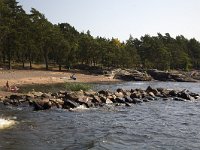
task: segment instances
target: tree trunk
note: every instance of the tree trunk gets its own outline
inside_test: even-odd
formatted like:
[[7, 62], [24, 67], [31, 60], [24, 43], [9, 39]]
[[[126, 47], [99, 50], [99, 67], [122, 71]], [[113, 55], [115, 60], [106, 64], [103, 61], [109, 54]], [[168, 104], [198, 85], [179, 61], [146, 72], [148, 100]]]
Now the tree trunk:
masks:
[[25, 67], [24, 56], [22, 56], [22, 66], [24, 70]]
[[4, 51], [2, 52], [3, 56], [3, 63], [5, 66], [6, 60], [6, 56]]
[[11, 55], [9, 51], [8, 60], [8, 69], [11, 70], [12, 69], [11, 62]]
[[45, 56], [45, 60], [46, 70], [50, 69], [48, 67], [48, 59], [46, 55]]
[[11, 70], [12, 69], [11, 62], [11, 48], [10, 44], [11, 46], [10, 38], [7, 38], [7, 44], [8, 44], [7, 48], [8, 62], [8, 69]]
[[32, 56], [30, 52], [29, 57], [29, 67], [31, 71], [32, 68]]
[[48, 64], [48, 55], [46, 51], [44, 54], [44, 57], [46, 69], [47, 71], [49, 69]]
[[22, 64], [23, 70], [25, 68], [25, 64], [23, 59]]
[[59, 65], [59, 71], [61, 71], [61, 69], [62, 65], [60, 63]]
[[31, 71], [32, 68], [32, 61], [30, 59], [29, 65]]

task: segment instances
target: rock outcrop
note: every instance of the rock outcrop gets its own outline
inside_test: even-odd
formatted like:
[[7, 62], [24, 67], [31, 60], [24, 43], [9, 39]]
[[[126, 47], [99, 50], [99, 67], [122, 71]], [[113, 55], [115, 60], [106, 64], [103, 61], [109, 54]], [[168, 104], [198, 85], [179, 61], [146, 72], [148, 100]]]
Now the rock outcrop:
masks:
[[162, 71], [155, 69], [150, 69], [146, 71], [142, 71], [127, 69], [115, 69], [111, 71], [105, 71], [105, 76], [112, 77], [112, 78], [119, 79], [125, 81], [149, 81], [154, 80], [163, 81], [167, 81], [184, 82], [195, 82], [200, 79], [200, 73], [196, 72], [188, 73], [190, 72], [176, 71]]
[[117, 79], [128, 81], [148, 81], [152, 80], [151, 75], [150, 77], [147, 73], [143, 73], [139, 71], [135, 70], [117, 70], [115, 73], [114, 78]]
[[154, 79], [160, 81], [170, 81], [185, 82], [196, 82], [196, 80], [185, 74], [183, 74], [179, 72], [174, 72], [162, 71], [155, 69], [150, 69], [152, 70], [148, 70], [147, 73]]

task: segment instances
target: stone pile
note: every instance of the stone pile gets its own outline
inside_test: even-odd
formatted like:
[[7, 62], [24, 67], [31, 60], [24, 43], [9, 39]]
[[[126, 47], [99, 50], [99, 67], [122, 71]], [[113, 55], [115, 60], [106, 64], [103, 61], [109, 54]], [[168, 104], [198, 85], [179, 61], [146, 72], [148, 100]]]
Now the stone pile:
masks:
[[146, 90], [138, 89], [133, 89], [129, 90], [119, 89], [113, 92], [107, 90], [103, 90], [96, 92], [91, 90], [86, 92], [84, 91], [78, 91], [74, 92], [70, 91], [61, 91], [54, 93], [48, 93], [36, 92], [34, 91], [27, 94], [21, 95], [14, 94], [6, 97], [2, 97], [0, 101], [2, 103], [5, 105], [22, 106], [32, 106], [35, 111], [40, 110], [44, 110], [52, 108], [69, 109], [77, 108], [78, 107], [83, 106], [87, 108], [96, 107], [101, 107], [105, 105], [112, 105], [116, 106], [121, 105], [129, 106], [145, 102], [160, 100], [164, 100], [185, 101], [195, 101], [200, 99], [200, 95], [196, 93], [191, 92], [187, 90], [177, 91], [179, 90], [173, 90], [161, 88], [153, 88], [149, 86]]

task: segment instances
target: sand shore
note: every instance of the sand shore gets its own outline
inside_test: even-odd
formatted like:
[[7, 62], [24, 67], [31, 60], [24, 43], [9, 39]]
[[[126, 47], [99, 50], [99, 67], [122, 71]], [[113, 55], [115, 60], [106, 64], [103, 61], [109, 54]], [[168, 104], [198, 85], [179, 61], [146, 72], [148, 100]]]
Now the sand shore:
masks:
[[71, 80], [70, 77], [74, 71], [65, 71], [61, 72], [55, 71], [48, 71], [28, 70], [1, 70], [0, 73], [0, 87], [6, 86], [5, 85], [8, 80], [9, 82], [9, 84], [12, 85], [20, 86], [26, 84], [51, 84], [55, 83], [74, 82], [82, 82], [86, 83], [99, 82], [111, 82], [120, 81], [118, 80], [110, 78], [112, 77], [108, 77], [101, 75], [92, 75], [83, 73], [76, 71], [75, 75], [77, 78], [77, 80]]

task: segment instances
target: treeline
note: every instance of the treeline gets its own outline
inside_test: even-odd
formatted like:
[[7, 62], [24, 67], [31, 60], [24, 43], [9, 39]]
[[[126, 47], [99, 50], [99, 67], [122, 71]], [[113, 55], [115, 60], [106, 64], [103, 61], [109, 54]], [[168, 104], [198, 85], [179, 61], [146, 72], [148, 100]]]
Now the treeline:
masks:
[[141, 69], [155, 68], [163, 70], [172, 69], [182, 69], [186, 70], [191, 69], [200, 69], [200, 43], [195, 39], [188, 39], [181, 35], [173, 38], [167, 33], [163, 35], [159, 33], [155, 36], [144, 35], [139, 39], [131, 37], [125, 42], [121, 42], [116, 38], [109, 39], [101, 37], [95, 37], [91, 36], [89, 30], [87, 33], [79, 32], [68, 23], [63, 23], [54, 25], [45, 18], [45, 16], [35, 9], [33, 7], [28, 15], [16, 0], [0, 0], [0, 63], [2, 68], [6, 66], [10, 69], [12, 68], [12, 64], [21, 63], [23, 68], [28, 62], [31, 70], [33, 63], [44, 63], [47, 69], [49, 68], [49, 64], [56, 64], [59, 68], [60, 71], [62, 67], [69, 67], [78, 64], [85, 64], [95, 66], [110, 67], [143, 68]]

